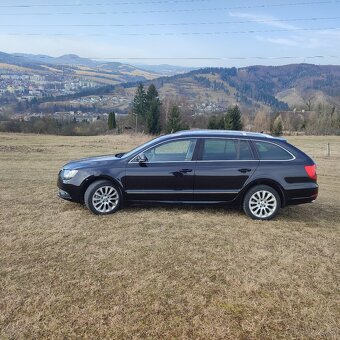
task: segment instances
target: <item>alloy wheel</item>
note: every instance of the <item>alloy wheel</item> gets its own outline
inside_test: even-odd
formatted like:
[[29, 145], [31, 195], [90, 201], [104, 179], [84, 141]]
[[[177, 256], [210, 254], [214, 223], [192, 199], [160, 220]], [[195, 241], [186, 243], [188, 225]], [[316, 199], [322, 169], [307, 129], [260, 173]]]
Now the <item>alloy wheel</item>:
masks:
[[264, 190], [259, 190], [261, 191], [257, 191], [250, 197], [249, 202], [249, 208], [252, 214], [258, 218], [262, 219], [270, 217], [271, 215], [275, 213], [277, 206], [277, 201], [275, 196], [271, 192]]
[[110, 186], [103, 186], [98, 188], [95, 192], [92, 197], [92, 203], [94, 208], [100, 213], [108, 213], [114, 210], [119, 203], [119, 196], [118, 192], [114, 187]]

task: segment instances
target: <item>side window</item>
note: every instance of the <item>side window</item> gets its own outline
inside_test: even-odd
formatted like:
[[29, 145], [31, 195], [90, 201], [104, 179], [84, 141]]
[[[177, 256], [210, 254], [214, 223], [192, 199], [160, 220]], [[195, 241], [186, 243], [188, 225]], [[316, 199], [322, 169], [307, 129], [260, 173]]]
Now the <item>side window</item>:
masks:
[[248, 141], [244, 140], [240, 140], [239, 145], [239, 160], [253, 160], [254, 158], [253, 151], [252, 153], [251, 147]]
[[230, 139], [231, 140], [225, 139], [205, 139], [204, 142], [202, 157], [202, 160], [237, 160], [237, 141]]
[[190, 139], [184, 140], [173, 141], [159, 145], [144, 152], [146, 157], [149, 162], [176, 161], [191, 161], [194, 151], [196, 143], [196, 139]]
[[254, 142], [254, 144], [258, 152], [260, 160], [288, 160], [292, 159], [292, 155], [286, 151], [282, 148], [274, 144], [270, 143], [257, 141], [258, 142]]

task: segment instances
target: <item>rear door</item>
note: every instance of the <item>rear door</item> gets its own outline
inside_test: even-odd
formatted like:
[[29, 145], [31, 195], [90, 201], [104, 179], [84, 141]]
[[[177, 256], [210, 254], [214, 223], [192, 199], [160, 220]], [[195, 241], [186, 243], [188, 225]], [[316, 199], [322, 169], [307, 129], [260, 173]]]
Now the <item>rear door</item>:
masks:
[[255, 171], [259, 163], [255, 156], [251, 146], [248, 140], [242, 140], [227, 138], [223, 138], [214, 137], [200, 140], [198, 159], [196, 165], [194, 188], [194, 198], [198, 201], [207, 201], [226, 202], [234, 200], [245, 184]]

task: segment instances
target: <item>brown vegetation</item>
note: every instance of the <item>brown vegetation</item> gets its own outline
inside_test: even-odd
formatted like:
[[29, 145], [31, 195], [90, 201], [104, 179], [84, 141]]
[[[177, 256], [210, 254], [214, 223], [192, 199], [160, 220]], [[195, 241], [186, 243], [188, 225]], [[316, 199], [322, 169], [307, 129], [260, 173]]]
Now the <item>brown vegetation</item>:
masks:
[[[145, 136], [62, 137], [15, 134], [0, 134], [0, 339], [63, 338], [204, 339], [338, 339], [340, 335], [338, 326], [339, 314], [339, 257], [340, 137], [292, 137], [291, 141], [316, 159], [319, 168], [320, 195], [315, 204], [286, 208], [275, 221], [265, 222], [252, 221], [239, 211], [220, 208], [170, 207], [128, 207], [111, 216], [98, 217], [91, 214], [82, 206], [62, 201], [56, 197], [56, 178], [59, 168], [68, 160], [93, 155], [106, 154], [126, 150], [146, 140]], [[326, 142], [331, 142], [331, 157], [326, 157]]]

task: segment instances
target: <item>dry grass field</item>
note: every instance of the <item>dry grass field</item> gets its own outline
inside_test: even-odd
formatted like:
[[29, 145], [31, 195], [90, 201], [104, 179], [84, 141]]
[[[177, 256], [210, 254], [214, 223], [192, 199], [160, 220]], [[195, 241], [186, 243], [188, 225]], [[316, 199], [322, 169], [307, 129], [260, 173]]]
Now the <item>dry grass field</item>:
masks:
[[[318, 164], [320, 195], [315, 204], [285, 208], [276, 220], [268, 222], [251, 221], [242, 212], [233, 209], [192, 207], [129, 207], [111, 216], [100, 217], [92, 215], [82, 206], [60, 200], [56, 197], [56, 179], [59, 168], [68, 160], [93, 155], [113, 153], [126, 150], [148, 139], [141, 136], [65, 137], [36, 135], [0, 134], [0, 339], [76, 338], [147, 339], [339, 339], [340, 310], [339, 305], [340, 157], [340, 137], [291, 137], [290, 141], [313, 156]], [[326, 157], [326, 142], [331, 142], [332, 156]]]

